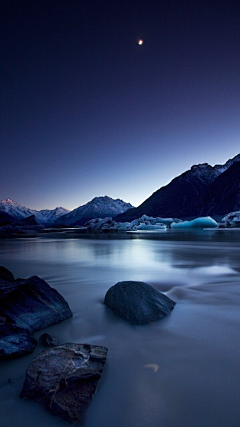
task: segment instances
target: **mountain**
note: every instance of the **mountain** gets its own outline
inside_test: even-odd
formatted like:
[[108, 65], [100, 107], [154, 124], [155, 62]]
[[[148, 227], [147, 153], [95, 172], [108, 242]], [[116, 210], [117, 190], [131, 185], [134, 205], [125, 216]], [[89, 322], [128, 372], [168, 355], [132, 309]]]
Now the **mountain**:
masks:
[[15, 220], [12, 216], [1, 209], [0, 210], [0, 226], [9, 224], [14, 222]]
[[97, 218], [114, 217], [132, 207], [132, 205], [123, 201], [119, 199], [113, 199], [107, 196], [101, 197], [96, 197], [86, 204], [77, 208], [58, 219], [54, 224], [57, 225], [83, 225], [91, 219]]
[[223, 216], [230, 212], [236, 211], [240, 210], [240, 161], [235, 163], [234, 163], [224, 172], [219, 175], [216, 179], [209, 187], [204, 197], [203, 204], [205, 207], [205, 214], [213, 216], [219, 215]]
[[234, 209], [240, 209], [239, 169], [240, 161], [240, 153], [232, 159], [230, 159], [223, 165], [219, 165], [211, 166], [206, 163], [192, 166], [190, 170], [173, 179], [169, 184], [161, 188], [155, 192], [138, 207], [129, 210], [114, 219], [118, 221], [131, 221], [136, 218], [140, 217], [144, 214], [155, 217], [159, 216], [164, 217], [169, 217], [188, 218], [209, 215], [224, 215]]
[[66, 208], [58, 207], [52, 210], [39, 210], [41, 211], [34, 210], [24, 207], [10, 199], [0, 201], [0, 210], [14, 218], [15, 222], [31, 216], [34, 215], [37, 223], [42, 224], [48, 224], [52, 223], [61, 216], [69, 212]]

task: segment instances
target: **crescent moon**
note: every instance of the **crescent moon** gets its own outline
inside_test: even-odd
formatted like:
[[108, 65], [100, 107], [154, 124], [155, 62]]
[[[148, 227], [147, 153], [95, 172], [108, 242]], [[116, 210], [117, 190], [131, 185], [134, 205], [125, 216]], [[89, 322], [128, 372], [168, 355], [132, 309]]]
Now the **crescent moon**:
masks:
[[159, 369], [159, 365], [157, 364], [147, 364], [143, 367], [148, 368], [154, 369], [152, 370], [156, 373]]

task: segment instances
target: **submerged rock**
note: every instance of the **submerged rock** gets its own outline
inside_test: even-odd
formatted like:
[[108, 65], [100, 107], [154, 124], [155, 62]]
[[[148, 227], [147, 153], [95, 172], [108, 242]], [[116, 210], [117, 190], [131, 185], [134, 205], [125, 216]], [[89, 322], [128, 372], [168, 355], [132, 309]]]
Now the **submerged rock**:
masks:
[[51, 287], [43, 280], [37, 276], [33, 276], [28, 279], [19, 279], [12, 281], [4, 281], [0, 282], [0, 316], [6, 317], [7, 322], [14, 323], [19, 327], [35, 331], [59, 322], [72, 316], [72, 313], [66, 301], [55, 289]]
[[0, 323], [0, 358], [5, 358], [21, 356], [30, 353], [35, 349], [37, 342], [34, 337], [33, 333], [29, 331], [19, 327], [13, 324], [7, 323]]
[[136, 324], [140, 325], [164, 318], [166, 316], [170, 313], [176, 303], [165, 295], [155, 289], [147, 283], [134, 281], [122, 281], [111, 287], [107, 292], [104, 300], [104, 304], [111, 308], [116, 314], [130, 322], [132, 324]]
[[46, 347], [50, 347], [55, 346], [58, 344], [57, 340], [49, 334], [47, 333], [45, 333], [41, 335], [39, 339], [39, 343], [44, 346]]
[[66, 343], [41, 352], [30, 365], [26, 373], [26, 377], [20, 397], [25, 397], [33, 399], [47, 407], [52, 413], [57, 414], [71, 422], [75, 423], [82, 418], [91, 400], [94, 393], [106, 360], [107, 352], [107, 348], [100, 346], [96, 346], [85, 344], [80, 344]]

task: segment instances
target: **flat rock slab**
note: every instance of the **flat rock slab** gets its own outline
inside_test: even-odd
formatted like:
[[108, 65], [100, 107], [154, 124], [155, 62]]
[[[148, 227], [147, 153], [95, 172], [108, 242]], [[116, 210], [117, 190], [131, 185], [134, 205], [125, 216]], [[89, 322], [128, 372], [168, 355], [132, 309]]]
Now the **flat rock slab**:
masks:
[[41, 352], [38, 357], [33, 360], [26, 373], [26, 378], [20, 396], [29, 398], [41, 403], [53, 413], [61, 416], [72, 423], [75, 423], [82, 418], [91, 400], [94, 393], [106, 360], [108, 350], [104, 347], [85, 344], [66, 343]]
[[33, 352], [37, 344], [37, 342], [34, 337], [33, 333], [28, 330], [23, 329], [13, 324], [4, 323], [0, 325], [0, 358], [5, 358], [21, 356], [29, 353]]
[[140, 325], [164, 318], [166, 316], [170, 313], [174, 306], [175, 302], [148, 284], [143, 282], [131, 281], [122, 281], [111, 287], [105, 295], [104, 304], [111, 308], [116, 314], [125, 319], [130, 323]]
[[11, 281], [0, 280], [0, 315], [6, 318], [7, 322], [14, 323], [21, 328], [23, 328], [35, 331], [56, 323], [60, 322], [65, 319], [71, 317], [72, 313], [66, 301], [55, 289], [51, 287], [43, 280], [37, 276], [33, 276], [27, 279], [19, 279]]

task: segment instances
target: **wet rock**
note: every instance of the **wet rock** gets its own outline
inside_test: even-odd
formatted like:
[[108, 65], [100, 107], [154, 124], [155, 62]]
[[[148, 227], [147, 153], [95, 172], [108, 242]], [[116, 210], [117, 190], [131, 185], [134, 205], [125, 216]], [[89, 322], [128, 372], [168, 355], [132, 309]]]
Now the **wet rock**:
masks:
[[33, 333], [28, 330], [23, 329], [13, 324], [7, 323], [0, 323], [0, 358], [7, 358], [21, 356], [33, 352], [36, 346], [37, 342], [34, 337]]
[[7, 281], [13, 281], [14, 279], [14, 277], [12, 273], [6, 268], [2, 266], [0, 266], [0, 281], [4, 280]]
[[45, 333], [41, 335], [39, 339], [39, 343], [44, 346], [46, 347], [50, 347], [55, 346], [58, 344], [57, 340], [49, 334], [47, 333]]
[[28, 279], [19, 279], [7, 282], [0, 282], [0, 316], [6, 317], [8, 322], [15, 323], [18, 327], [33, 330], [33, 331], [41, 329], [53, 324], [60, 322], [65, 319], [71, 317], [72, 313], [66, 301], [55, 289], [51, 287], [43, 280], [37, 276], [33, 276]]
[[85, 344], [79, 344], [67, 343], [46, 350], [40, 353], [33, 361], [30, 365], [26, 373], [26, 377], [20, 397], [25, 397], [33, 399], [47, 407], [53, 413], [59, 415], [70, 422], [75, 423], [82, 418], [91, 400], [94, 393], [106, 360], [107, 352], [107, 348], [100, 346], [96, 346]]
[[146, 283], [134, 281], [124, 281], [118, 283], [110, 288], [107, 292], [104, 300], [104, 304], [111, 308], [116, 314], [125, 319], [132, 324], [136, 324], [140, 325], [148, 323], [152, 321], [158, 320], [163, 318], [169, 314], [176, 303], [172, 300]]

